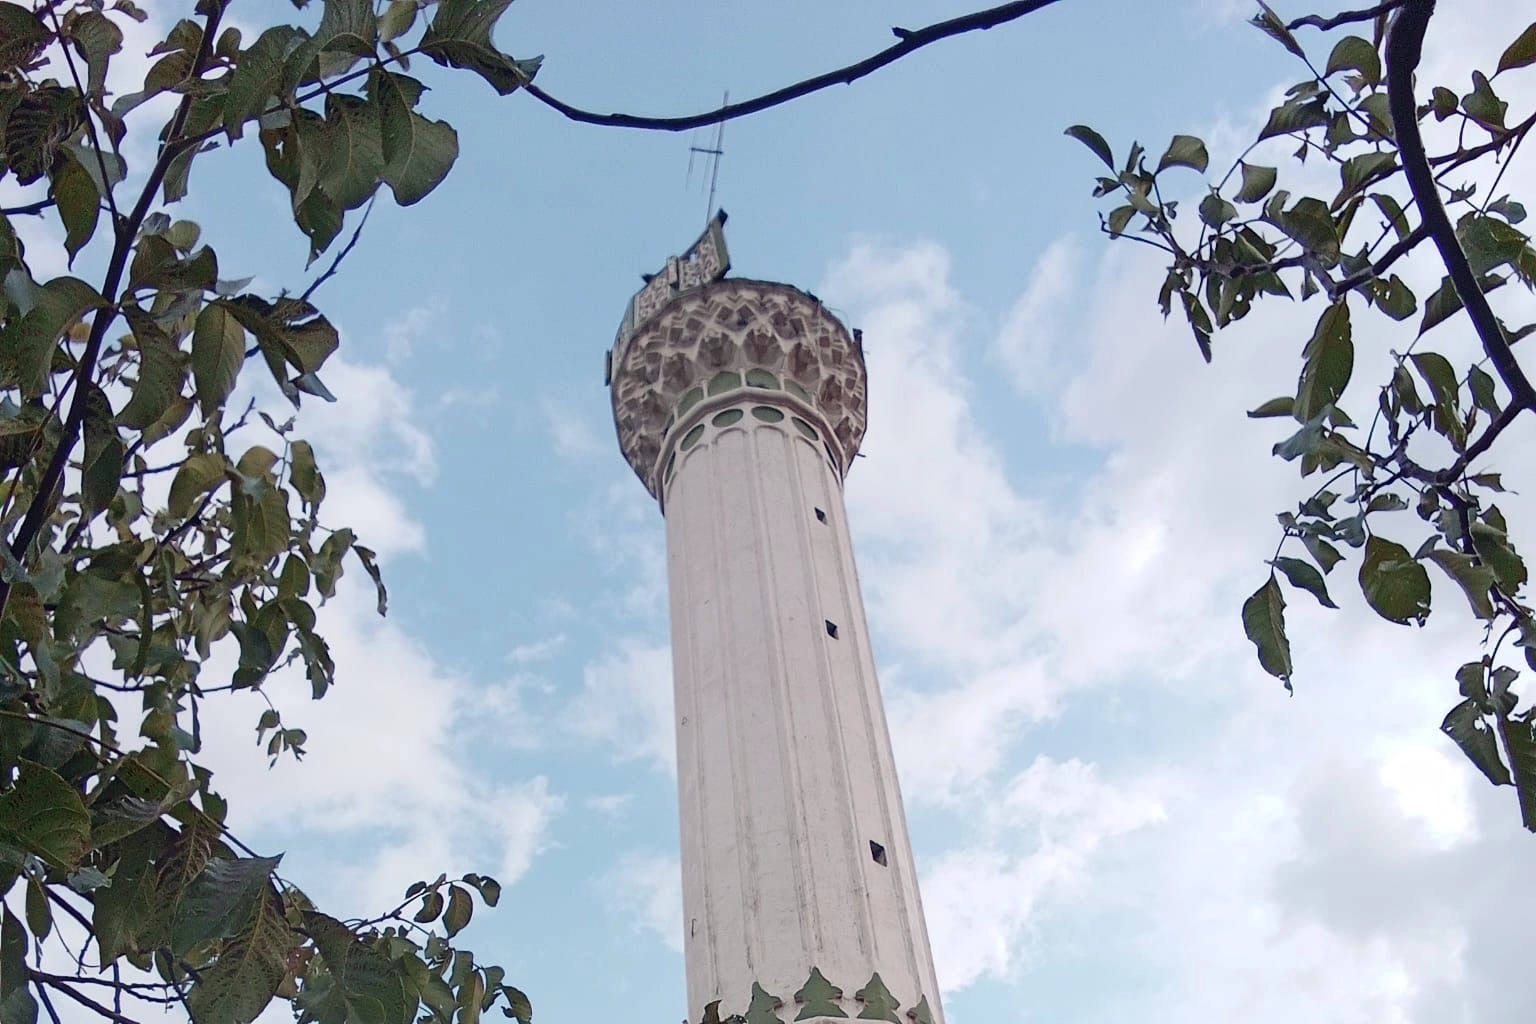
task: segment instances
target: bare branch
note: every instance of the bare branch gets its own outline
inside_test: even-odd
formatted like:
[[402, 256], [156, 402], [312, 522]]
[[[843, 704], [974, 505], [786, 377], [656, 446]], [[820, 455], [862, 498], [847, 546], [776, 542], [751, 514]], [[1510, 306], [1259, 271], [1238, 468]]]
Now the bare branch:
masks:
[[113, 1011], [112, 1009], [77, 991], [68, 984], [54, 976], [41, 974], [36, 971], [29, 971], [30, 975], [37, 983], [40, 990], [45, 986], [52, 988], [76, 1002], [84, 1006], [116, 1024], [140, 1024], [140, 1022]]
[[1309, 15], [1297, 18], [1286, 25], [1287, 30], [1294, 31], [1302, 27], [1313, 27], [1326, 31], [1344, 24], [1370, 21], [1403, 5], [1406, 0], [1386, 0], [1372, 8], [1342, 12], [1333, 16]]
[[329, 267], [310, 284], [300, 296], [300, 301], [307, 302], [323, 283], [335, 275], [344, 259], [348, 256], [358, 243], [365, 224], [373, 208], [377, 193], [369, 199], [362, 216], [350, 239], [334, 258]]
[[1016, 1], [933, 24], [917, 30], [893, 29], [899, 42], [859, 62], [826, 72], [753, 98], [700, 114], [665, 117], [652, 117], [621, 113], [604, 114], [582, 109], [563, 102], [531, 83], [524, 86], [526, 92], [570, 120], [593, 125], [676, 132], [707, 126], [757, 113], [839, 84], [850, 84], [934, 42], [969, 32], [989, 29], [1015, 20], [1051, 5], [1058, 0], [1016, 0]]
[[1407, 0], [1394, 18], [1386, 43], [1386, 71], [1389, 106], [1407, 181], [1424, 224], [1437, 247], [1451, 279], [1488, 356], [1512, 395], [1512, 405], [1536, 411], [1536, 391], [1514, 357], [1505, 334], [1462, 250], [1440, 198], [1418, 125], [1413, 79], [1422, 54], [1423, 37], [1435, 8], [1435, 0]]
[[39, 215], [48, 209], [58, 205], [53, 197], [29, 204], [8, 208], [0, 208], [0, 215], [8, 216], [19, 215]]

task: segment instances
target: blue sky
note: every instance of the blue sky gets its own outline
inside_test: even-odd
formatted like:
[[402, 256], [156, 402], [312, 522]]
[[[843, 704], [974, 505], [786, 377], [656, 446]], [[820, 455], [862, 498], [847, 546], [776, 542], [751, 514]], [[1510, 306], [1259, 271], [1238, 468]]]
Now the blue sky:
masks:
[[[1247, 26], [1240, 0], [1066, 0], [1019, 23], [937, 45], [865, 81], [727, 126], [719, 185], [736, 273], [807, 286], [863, 331], [870, 369], [871, 425], [846, 495], [950, 1024], [996, 1021], [1494, 1022], [1536, 998], [1536, 980], [1515, 957], [1536, 935], [1504, 902], [1531, 850], [1507, 794], [1491, 791], [1435, 730], [1478, 633], [1454, 602], [1415, 633], [1376, 622], [1341, 579], [1339, 615], [1292, 602], [1299, 678], [1294, 699], [1259, 670], [1236, 616], [1275, 540], [1272, 514], [1295, 500], [1294, 469], [1267, 457], [1275, 427], [1241, 413], [1288, 387], [1314, 312], [1287, 307], [1218, 340], [1216, 364], [1204, 367], [1186, 331], [1156, 313], [1157, 261], [1097, 234], [1093, 158], [1061, 129], [1091, 123], [1121, 151], [1134, 136], [1155, 150], [1176, 130], [1206, 135], [1217, 167], [1254, 135], [1277, 91], [1302, 77], [1281, 49]], [[344, 333], [326, 380], [340, 402], [302, 413], [331, 485], [330, 514], [382, 553], [392, 598], [381, 622], [356, 572], [324, 614], [339, 666], [332, 696], [310, 705], [302, 679], [274, 682], [286, 722], [309, 730], [311, 757], [269, 771], [254, 742], [255, 700], [207, 728], [225, 742], [211, 757], [251, 845], [287, 853], [284, 872], [349, 914], [382, 907], [415, 878], [480, 869], [507, 884], [501, 907], [470, 926], [470, 943], [530, 993], [541, 1022], [683, 1019], [662, 520], [616, 449], [601, 356], [638, 278], [695, 238], [706, 215], [701, 171], [687, 181], [688, 147], [712, 139], [571, 125], [532, 101], [429, 66], [423, 111], [457, 126], [463, 154], [444, 186], [414, 209], [378, 205], [356, 251], [316, 299]], [[515, 55], [545, 54], [540, 85], [582, 107], [662, 114], [709, 108], [860, 57], [908, 28], [962, 12], [954, 2], [518, 1], [503, 19], [497, 42]], [[202, 222], [224, 274], [297, 291], [315, 269], [253, 142], [201, 158], [182, 214]], [[1505, 2], [1442, 4], [1424, 73], [1465, 90], [1471, 59], [1489, 64], [1524, 24]], [[248, 36], [292, 9], [273, 2], [234, 8]], [[1529, 159], [1505, 178], [1516, 195], [1536, 184]], [[1530, 450], [1530, 424], [1504, 450]], [[1536, 70], [1514, 94], [1536, 96]]]

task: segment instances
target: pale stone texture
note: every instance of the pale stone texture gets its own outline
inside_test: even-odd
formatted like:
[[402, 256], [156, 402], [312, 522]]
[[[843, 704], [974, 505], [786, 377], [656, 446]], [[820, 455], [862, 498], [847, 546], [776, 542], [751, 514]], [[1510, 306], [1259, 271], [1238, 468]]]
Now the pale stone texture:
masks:
[[644, 321], [614, 356], [613, 393], [621, 446], [666, 515], [675, 689], [689, 1015], [696, 1022], [715, 999], [722, 1018], [746, 1013], [754, 982], [783, 1002], [777, 1016], [791, 1022], [804, 1007], [794, 999], [815, 967], [843, 993], [838, 1005], [852, 1019], [870, 1007], [854, 998], [877, 971], [905, 1020], [924, 995], [934, 1024], [943, 1022], [909, 840], [842, 501], [842, 479], [862, 437], [865, 421], [863, 352], [844, 326], [813, 297], [784, 285], [726, 279], [680, 295]]

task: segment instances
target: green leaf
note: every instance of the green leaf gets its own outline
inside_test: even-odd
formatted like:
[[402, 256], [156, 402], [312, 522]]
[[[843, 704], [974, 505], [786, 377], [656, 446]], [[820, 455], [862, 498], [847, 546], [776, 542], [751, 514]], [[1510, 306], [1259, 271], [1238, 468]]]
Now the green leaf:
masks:
[[1522, 822], [1527, 830], [1536, 832], [1536, 732], [1530, 722], [1514, 721], [1506, 717], [1499, 719], [1499, 726], [1509, 755], [1513, 778], [1518, 793]]
[[24, 911], [28, 926], [34, 938], [40, 943], [48, 937], [52, 929], [52, 916], [46, 891], [42, 882], [37, 876], [28, 878], [25, 886]]
[[264, 353], [278, 361], [273, 371], [280, 385], [287, 383], [280, 372], [282, 363], [286, 362], [302, 373], [316, 372], [339, 345], [339, 336], [335, 328], [309, 303], [294, 299], [281, 299], [273, 304], [251, 295], [242, 295], [225, 301], [227, 306], [245, 329], [255, 336]]
[[1507, 593], [1514, 594], [1527, 581], [1527, 571], [1523, 561], [1509, 542], [1506, 531], [1488, 522], [1478, 521], [1471, 524], [1471, 540], [1478, 557], [1491, 569], [1501, 588]]
[[1293, 670], [1289, 643], [1285, 633], [1284, 616], [1285, 603], [1277, 579], [1271, 574], [1267, 582], [1245, 601], [1241, 612], [1246, 636], [1256, 647], [1261, 666], [1284, 683], [1287, 689], [1291, 689], [1290, 677]]
[[450, 884], [447, 909], [443, 917], [443, 924], [447, 935], [451, 938], [464, 928], [470, 921], [473, 910], [472, 901], [467, 891], [459, 886]]
[[0, 793], [0, 842], [25, 850], [36, 855], [51, 866], [68, 870], [76, 868], [90, 848], [90, 817], [79, 792], [54, 771], [33, 762], [21, 760], [14, 785], [8, 792]]
[[532, 1011], [530, 999], [519, 989], [510, 986], [502, 985], [501, 989], [507, 1001], [507, 1005], [503, 1012], [508, 1017], [513, 1018], [520, 1024], [532, 1024]]
[[1278, 397], [1265, 402], [1255, 409], [1246, 413], [1249, 418], [1264, 418], [1289, 417], [1293, 415], [1295, 399], [1289, 395]]
[[1241, 186], [1235, 197], [1238, 202], [1252, 203], [1263, 199], [1273, 188], [1277, 179], [1277, 171], [1275, 167], [1252, 165], [1240, 161], [1241, 179]]
[[1329, 573], [1342, 557], [1338, 550], [1326, 540], [1311, 534], [1306, 534], [1301, 538], [1304, 545], [1325, 574]]
[[1136, 208], [1131, 205], [1124, 205], [1114, 209], [1107, 217], [1106, 222], [1108, 232], [1111, 237], [1118, 237], [1124, 233], [1125, 229], [1136, 212]]
[[1395, 321], [1402, 321], [1411, 316], [1417, 309], [1417, 301], [1412, 291], [1398, 274], [1394, 274], [1384, 280], [1379, 278], [1372, 281], [1370, 285], [1371, 295], [1379, 309]]
[[[37, 1003], [28, 990], [29, 977], [26, 963], [29, 943], [26, 930], [8, 907], [0, 904], [0, 1020], [5, 1024], [36, 1024], [38, 1012]], [[0, 4], [0, 27], [5, 24], [4, 9], [8, 4]]]
[[1371, 193], [1371, 199], [1385, 217], [1399, 240], [1404, 240], [1412, 233], [1406, 216], [1401, 206], [1395, 198], [1385, 193]]
[[1425, 303], [1424, 313], [1419, 330], [1420, 335], [1442, 322], [1462, 308], [1462, 302], [1449, 275], [1443, 278], [1440, 286]]
[[1335, 223], [1327, 205], [1320, 200], [1310, 197], [1301, 198], [1291, 209], [1281, 213], [1277, 219], [1277, 226], [1287, 235], [1318, 256], [1325, 266], [1334, 266], [1340, 257], [1340, 237]]
[[186, 518], [191, 512], [195, 501], [224, 482], [228, 463], [223, 455], [211, 453], [197, 453], [188, 457], [174, 476], [167, 503], [167, 514], [178, 520]]
[[[370, 1024], [404, 1024], [409, 1019], [403, 987], [388, 957], [358, 940], [354, 933], [339, 921], [317, 912], [304, 912], [305, 931], [310, 935], [324, 960], [333, 984], [315, 1000], [318, 1006], [306, 1006], [302, 1020], [359, 1022]], [[307, 982], [299, 1003], [304, 1004], [310, 987]]]
[[1396, 166], [1396, 154], [1389, 151], [1365, 153], [1348, 158], [1340, 166], [1341, 190], [1334, 202], [1335, 209], [1367, 185], [1375, 182], [1380, 177], [1386, 177]]
[[68, 31], [75, 48], [85, 59], [87, 64], [87, 93], [97, 97], [103, 92], [110, 57], [122, 50], [123, 34], [116, 24], [99, 11], [86, 10], [73, 20]]
[[1234, 205], [1213, 191], [1207, 194], [1199, 203], [1198, 210], [1202, 222], [1213, 228], [1220, 229], [1222, 225], [1237, 218], [1238, 212]]
[[512, 0], [441, 0], [432, 22], [419, 45], [420, 50], [437, 64], [468, 69], [479, 75], [501, 95], [506, 95], [532, 80], [537, 71], [539, 59], [517, 61], [496, 49], [492, 39], [493, 28]]
[[368, 548], [354, 543], [352, 549], [363, 564], [365, 570], [375, 583], [377, 612], [381, 617], [387, 613], [388, 595], [376, 559], [375, 552]]
[[1482, 72], [1474, 70], [1472, 74], [1474, 90], [1461, 98], [1461, 108], [1467, 116], [1485, 128], [1492, 130], [1496, 129], [1502, 131], [1505, 127], [1504, 122], [1509, 103], [1499, 99], [1492, 89], [1490, 81]]
[[412, 109], [421, 90], [420, 83], [400, 75], [381, 73], [373, 80], [382, 109], [382, 136], [383, 178], [391, 187], [397, 203], [403, 206], [412, 205], [426, 196], [444, 179], [456, 160], [459, 151], [457, 132], [446, 122], [427, 119]]
[[1456, 228], [1457, 238], [1474, 273], [1480, 276], [1499, 266], [1517, 261], [1524, 252], [1529, 240], [1524, 234], [1502, 219], [1476, 214], [1470, 214], [1461, 219]]
[[1532, 23], [1504, 50], [1497, 65], [1496, 74], [1526, 66], [1536, 62], [1536, 23]]
[[1270, 564], [1282, 571], [1293, 586], [1311, 593], [1323, 607], [1338, 608], [1327, 592], [1326, 585], [1322, 574], [1310, 564], [1299, 559], [1281, 556], [1274, 559]]
[[1177, 166], [1189, 167], [1203, 174], [1209, 165], [1209, 158], [1204, 142], [1197, 137], [1176, 134], [1158, 163], [1156, 173], [1160, 173], [1168, 167]]
[[205, 416], [222, 406], [234, 387], [245, 360], [246, 335], [237, 318], [219, 301], [205, 306], [198, 314], [191, 344], [191, 362], [196, 395]]
[[1294, 414], [1297, 421], [1309, 422], [1321, 414], [1327, 406], [1336, 404], [1347, 386], [1352, 375], [1354, 354], [1347, 300], [1341, 297], [1324, 310], [1303, 353], [1304, 366], [1299, 379]]
[[1315, 127], [1327, 127], [1330, 119], [1325, 96], [1320, 95], [1307, 98], [1299, 96], [1293, 97], [1271, 111], [1268, 121], [1260, 133], [1259, 140], [1300, 131]]
[[221, 950], [216, 964], [200, 972], [188, 998], [188, 1007], [195, 1024], [250, 1024], [270, 1004], [287, 973], [289, 955], [296, 944], [295, 936], [284, 919], [280, 902], [274, 889], [269, 884], [263, 886], [257, 898], [248, 927]]
[[1359, 573], [1360, 586], [1369, 605], [1383, 618], [1399, 624], [1414, 622], [1422, 623], [1429, 613], [1431, 593], [1427, 572], [1403, 546], [1376, 536], [1367, 538], [1364, 557]]
[[46, 84], [24, 94], [12, 109], [6, 121], [4, 137], [5, 159], [20, 185], [29, 185], [43, 177], [51, 167], [58, 151], [83, 122], [83, 110], [78, 94], [72, 90]]
[[1111, 149], [1105, 139], [1097, 132], [1088, 126], [1079, 124], [1068, 127], [1064, 134], [1079, 141], [1085, 145], [1113, 171], [1114, 167]]
[[61, 219], [66, 229], [65, 248], [69, 255], [69, 263], [92, 238], [99, 218], [101, 198], [92, 177], [73, 155], [66, 155], [53, 183], [54, 193]]
[[429, 923], [435, 920], [442, 912], [444, 908], [444, 900], [440, 892], [434, 890], [426, 893], [423, 897], [421, 906], [412, 919], [419, 923]]
[[1350, 35], [1340, 39], [1332, 49], [1324, 73], [1325, 78], [1343, 70], [1358, 70], [1368, 85], [1375, 86], [1381, 82], [1382, 65], [1375, 46], [1361, 37]]
[[126, 427], [143, 430], [160, 420], [180, 396], [185, 370], [181, 355], [164, 332], [149, 315], [133, 306], [123, 309], [139, 351], [138, 375], [129, 401], [118, 414], [116, 422]]
[[280, 25], [265, 30], [249, 48], [243, 51], [230, 76], [221, 123], [231, 140], [241, 137], [244, 124], [263, 113], [282, 88], [284, 65], [291, 54], [309, 38], [308, 34], [294, 26]]
[[1487, 565], [1481, 564], [1471, 556], [1441, 548], [1435, 548], [1424, 556], [1436, 564], [1461, 587], [1475, 616], [1485, 620], [1492, 620], [1496, 614], [1490, 598], [1490, 591], [1495, 581], [1494, 573]]
[[23, 317], [13, 319], [0, 333], [0, 365], [8, 375], [13, 375], [24, 396], [31, 398], [41, 396], [46, 388], [56, 344], [60, 338], [86, 311], [106, 305], [98, 292], [83, 281], [70, 277], [60, 277], [50, 281], [34, 293], [34, 305]]
[[1491, 416], [1497, 416], [1501, 409], [1496, 395], [1495, 382], [1491, 375], [1475, 365], [1469, 368], [1468, 384], [1475, 406], [1486, 412]]
[[326, 100], [326, 119], [329, 130], [329, 144], [319, 171], [319, 187], [343, 210], [355, 209], [368, 201], [377, 189], [385, 169], [380, 111], [377, 105], [357, 97], [331, 93]]
[[51, 34], [44, 22], [28, 8], [12, 2], [0, 2], [0, 71], [8, 72], [31, 64], [41, 53]]
[[1279, 43], [1294, 56], [1305, 60], [1305, 53], [1282, 19], [1262, 0], [1258, 0], [1258, 5], [1261, 9], [1259, 14], [1254, 15], [1250, 22]]
[[1486, 722], [1476, 700], [1467, 699], [1455, 706], [1446, 716], [1441, 725], [1441, 731], [1454, 740], [1471, 762], [1495, 785], [1510, 785], [1512, 781], [1505, 765], [1500, 757], [1494, 731]]
[[171, 928], [171, 949], [178, 955], [184, 955], [211, 939], [230, 938], [246, 930], [269, 886], [271, 877], [281, 860], [279, 856], [268, 858], [211, 858], [188, 887], [178, 902]]
[[1449, 402], [1454, 406], [1459, 389], [1455, 372], [1450, 362], [1442, 355], [1432, 352], [1412, 353], [1409, 358], [1430, 388], [1436, 402]]

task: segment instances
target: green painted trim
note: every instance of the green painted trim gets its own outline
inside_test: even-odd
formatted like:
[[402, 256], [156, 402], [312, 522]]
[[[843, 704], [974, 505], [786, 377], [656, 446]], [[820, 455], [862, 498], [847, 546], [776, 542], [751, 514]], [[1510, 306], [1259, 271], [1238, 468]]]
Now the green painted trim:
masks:
[[858, 1019], [890, 1021], [894, 1024], [903, 1024], [896, 1013], [900, 1002], [891, 994], [878, 973], [874, 973], [865, 987], [856, 993], [855, 998], [865, 1006], [858, 1015]]
[[836, 1001], [843, 997], [843, 991], [828, 981], [817, 968], [813, 967], [809, 979], [801, 989], [794, 994], [795, 1002], [805, 1004], [794, 1020], [799, 1021], [820, 1016], [827, 1017], [847, 1018], [847, 1014]]
[[774, 1013], [784, 1005], [781, 999], [766, 992], [759, 983], [753, 982], [752, 999], [745, 1016], [745, 1024], [784, 1024], [783, 1020]]
[[917, 1024], [936, 1024], [926, 996], [922, 995], [916, 1006], [906, 1012], [907, 1017]]

